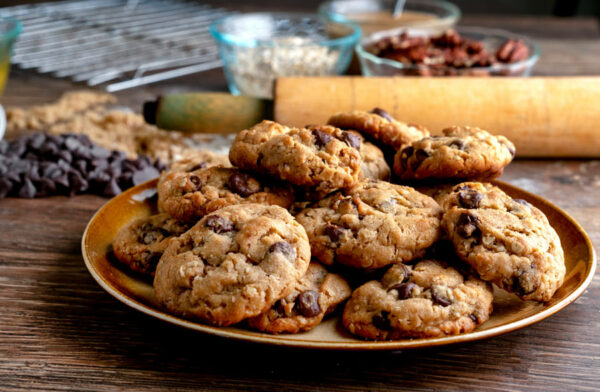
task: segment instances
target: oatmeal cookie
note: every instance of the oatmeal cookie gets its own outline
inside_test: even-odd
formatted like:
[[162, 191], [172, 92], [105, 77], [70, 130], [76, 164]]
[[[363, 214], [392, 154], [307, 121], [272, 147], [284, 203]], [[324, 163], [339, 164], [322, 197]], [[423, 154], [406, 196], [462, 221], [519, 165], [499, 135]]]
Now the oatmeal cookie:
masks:
[[392, 266], [384, 275], [381, 281], [370, 281], [354, 291], [344, 310], [343, 317], [343, 324], [351, 333], [367, 339], [376, 340], [393, 340], [407, 338], [430, 338], [469, 332], [479, 325], [487, 321], [492, 310], [493, 294], [491, 285], [470, 274], [464, 275], [456, 269], [444, 262], [432, 260], [422, 260], [414, 266], [399, 264]]
[[473, 179], [483, 180], [497, 177], [501, 175], [505, 166], [511, 162], [515, 154], [515, 148], [512, 142], [503, 136], [495, 136], [481, 129], [473, 127], [460, 127], [456, 126], [443, 130], [444, 136], [433, 136], [417, 141], [397, 152], [394, 161], [394, 172], [403, 180], [448, 179], [468, 180]]
[[337, 113], [328, 120], [328, 124], [347, 130], [355, 130], [387, 146], [390, 146], [395, 151], [401, 148], [425, 137], [429, 136], [429, 131], [425, 128], [419, 125], [407, 124], [394, 119], [391, 115], [384, 110], [379, 108], [375, 108], [370, 112], [355, 110], [356, 111]]
[[525, 300], [533, 300], [543, 302], [550, 300], [558, 288], [562, 285], [565, 274], [564, 253], [558, 236], [542, 212], [524, 200], [513, 199], [498, 188], [490, 184], [467, 182], [455, 186], [452, 192], [441, 201], [444, 211], [443, 226], [454, 246], [458, 255], [475, 269], [482, 279], [493, 283]]
[[274, 334], [283, 333], [296, 333], [310, 330], [321, 323], [325, 315], [329, 314], [341, 303], [351, 296], [351, 289], [347, 281], [341, 275], [329, 273], [320, 263], [311, 262], [305, 275], [294, 285], [294, 289], [290, 294], [276, 302], [274, 306], [265, 313], [247, 320], [249, 326], [254, 329]]
[[290, 186], [252, 175], [235, 168], [215, 167], [210, 167], [189, 172], [180, 171], [168, 173], [160, 178], [157, 186], [159, 209], [168, 213], [176, 219], [188, 222], [196, 221], [205, 215], [218, 209], [229, 205], [245, 203], [256, 203], [278, 205], [288, 209], [293, 201], [293, 192]]
[[227, 326], [263, 313], [273, 306], [275, 302], [289, 295], [294, 289], [294, 285], [306, 272], [310, 262], [310, 247], [305, 231], [286, 210], [280, 207], [257, 204], [239, 204], [223, 208], [206, 216], [184, 234], [171, 240], [157, 267], [154, 282], [156, 298], [172, 313], [188, 318], [194, 318], [213, 325]]
[[276, 176], [295, 185], [309, 187], [313, 187], [319, 191], [331, 191], [353, 185], [359, 178], [362, 161], [359, 151], [361, 142], [359, 137], [353, 133], [346, 132], [331, 126], [322, 126], [311, 129], [303, 128], [292, 128], [270, 121], [265, 120], [251, 128], [240, 132], [231, 146], [229, 157], [232, 164], [243, 169]]
[[120, 230], [113, 242], [113, 251], [116, 258], [121, 262], [130, 267], [134, 271], [153, 276], [157, 264], [167, 246], [170, 239], [183, 233], [189, 229], [189, 225], [178, 221], [172, 218], [168, 214], [162, 213], [145, 218], [139, 219]]
[[333, 194], [298, 213], [296, 218], [305, 228], [309, 237], [313, 256], [326, 265], [330, 265], [336, 262], [357, 268], [372, 269], [380, 268], [390, 264], [409, 261], [423, 255], [425, 249], [434, 243], [440, 235], [441, 208], [434, 200], [409, 187], [376, 180], [367, 180], [347, 190]]

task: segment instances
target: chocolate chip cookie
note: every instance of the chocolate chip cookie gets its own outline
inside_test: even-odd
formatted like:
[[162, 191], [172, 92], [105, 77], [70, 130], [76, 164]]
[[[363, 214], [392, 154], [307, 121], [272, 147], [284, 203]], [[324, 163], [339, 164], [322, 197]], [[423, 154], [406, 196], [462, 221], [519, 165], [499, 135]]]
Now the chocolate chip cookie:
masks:
[[334, 194], [301, 211], [296, 218], [305, 228], [309, 237], [313, 256], [326, 265], [330, 265], [336, 262], [357, 268], [374, 269], [395, 263], [405, 262], [422, 256], [425, 249], [434, 243], [440, 236], [441, 207], [433, 200], [410, 187], [392, 184], [384, 181], [366, 180], [351, 188]]
[[525, 300], [533, 300], [543, 302], [550, 300], [558, 288], [562, 285], [565, 274], [564, 256], [559, 237], [542, 212], [524, 200], [513, 199], [498, 188], [490, 184], [469, 182], [455, 185], [454, 190], [441, 201], [444, 209], [443, 226], [454, 246], [458, 255], [475, 269], [482, 279], [493, 283]]
[[515, 148], [512, 142], [503, 136], [495, 136], [481, 129], [473, 127], [460, 127], [456, 126], [442, 130], [445, 136], [433, 136], [417, 141], [397, 152], [394, 161], [394, 172], [403, 180], [446, 179], [466, 180], [475, 179], [482, 180], [495, 178], [501, 175], [505, 166], [511, 162], [515, 154]]
[[172, 313], [185, 317], [198, 319], [209, 324], [225, 326], [237, 323], [246, 318], [256, 316], [268, 310], [274, 303], [294, 291], [294, 285], [306, 272], [310, 262], [310, 247], [305, 231], [286, 210], [280, 207], [257, 204], [239, 204], [225, 207], [206, 216], [184, 234], [171, 240], [157, 267], [154, 285], [156, 298]]
[[274, 306], [265, 313], [247, 320], [249, 326], [254, 329], [274, 334], [283, 333], [296, 333], [310, 330], [321, 323], [325, 315], [332, 312], [338, 305], [350, 297], [352, 291], [348, 283], [341, 275], [329, 273], [320, 263], [311, 262], [306, 273], [294, 286], [294, 290], [290, 294], [276, 302]]
[[429, 132], [426, 128], [419, 125], [408, 124], [394, 119], [389, 113], [384, 110], [379, 108], [375, 108], [370, 112], [355, 110], [356, 111], [337, 113], [328, 120], [328, 124], [347, 130], [355, 130], [385, 145], [390, 146], [396, 151], [404, 146], [428, 136]]
[[189, 225], [178, 221], [172, 218], [166, 213], [163, 213], [136, 220], [127, 226], [122, 228], [114, 239], [112, 248], [115, 256], [118, 260], [130, 267], [134, 271], [153, 276], [156, 266], [168, 244], [170, 239], [183, 233], [189, 229]]
[[288, 208], [293, 201], [293, 192], [290, 186], [265, 178], [261, 178], [239, 170], [235, 168], [215, 167], [211, 167], [190, 172], [171, 172], [162, 177], [158, 183], [158, 202], [159, 208], [178, 220], [193, 222], [211, 212], [228, 205], [247, 203], [256, 203], [276, 205]]
[[423, 260], [412, 266], [401, 264], [394, 265], [385, 273], [381, 281], [370, 281], [354, 291], [344, 310], [343, 317], [343, 324], [351, 333], [367, 339], [376, 340], [393, 340], [407, 338], [430, 338], [469, 332], [479, 325], [487, 321], [492, 310], [493, 294], [491, 286], [472, 274], [463, 275], [456, 269], [444, 262], [432, 260]]
[[305, 128], [292, 128], [270, 121], [264, 121], [251, 128], [240, 132], [233, 143], [229, 155], [230, 160], [234, 165], [243, 169], [271, 175], [296, 185], [316, 188], [316, 190], [330, 192], [337, 189], [350, 186], [358, 181], [362, 162], [359, 151], [361, 142], [357, 135], [329, 126], [322, 126], [311, 129]]

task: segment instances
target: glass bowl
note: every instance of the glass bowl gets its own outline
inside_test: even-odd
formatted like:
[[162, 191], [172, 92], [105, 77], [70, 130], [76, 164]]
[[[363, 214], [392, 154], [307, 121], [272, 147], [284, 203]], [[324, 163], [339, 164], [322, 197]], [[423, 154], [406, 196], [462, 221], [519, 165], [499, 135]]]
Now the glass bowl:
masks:
[[240, 94], [264, 98], [273, 98], [273, 89], [276, 78], [283, 76], [307, 76], [338, 75], [345, 72], [353, 55], [354, 48], [361, 34], [360, 28], [357, 24], [340, 17], [330, 19], [317, 15], [297, 13], [251, 13], [232, 15], [216, 21], [210, 26], [210, 31], [218, 45], [230, 91], [236, 95]]
[[366, 76], [399, 76], [403, 75], [410, 76], [529, 76], [533, 67], [538, 60], [541, 52], [539, 46], [525, 36], [502, 30], [476, 27], [459, 27], [455, 30], [463, 37], [473, 40], [481, 41], [488, 52], [493, 53], [504, 43], [510, 39], [520, 40], [528, 47], [529, 55], [527, 59], [512, 63], [500, 63], [484, 67], [460, 68], [448, 66], [437, 67], [433, 69], [421, 64], [405, 63], [379, 57], [367, 51], [368, 47], [381, 39], [398, 35], [403, 32], [407, 32], [411, 36], [426, 36], [438, 34], [432, 30], [404, 28], [379, 32], [364, 38], [356, 46], [356, 52], [360, 62], [362, 74]]
[[442, 0], [406, 0], [402, 14], [397, 18], [392, 17], [397, 0], [334, 0], [325, 2], [319, 6], [319, 14], [332, 18], [341, 15], [359, 24], [365, 35], [378, 31], [401, 27], [414, 27], [427, 28], [433, 31], [443, 31], [454, 26], [461, 16], [460, 9], [452, 3]]
[[12, 53], [12, 49], [15, 42], [22, 30], [22, 25], [18, 20], [8, 17], [0, 17], [0, 94], [3, 90], [10, 71], [10, 58]]

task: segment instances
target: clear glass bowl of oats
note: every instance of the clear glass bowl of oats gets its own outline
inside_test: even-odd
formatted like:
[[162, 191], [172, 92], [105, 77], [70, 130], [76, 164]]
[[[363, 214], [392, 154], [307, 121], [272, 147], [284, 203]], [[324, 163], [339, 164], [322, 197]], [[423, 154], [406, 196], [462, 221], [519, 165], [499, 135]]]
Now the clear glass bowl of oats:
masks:
[[352, 58], [354, 47], [361, 34], [360, 27], [355, 23], [342, 18], [331, 19], [316, 15], [297, 13], [248, 13], [228, 16], [216, 21], [211, 25], [210, 30], [218, 45], [230, 91], [237, 95], [244, 95], [272, 99], [275, 80], [283, 76], [319, 76], [344, 74]]

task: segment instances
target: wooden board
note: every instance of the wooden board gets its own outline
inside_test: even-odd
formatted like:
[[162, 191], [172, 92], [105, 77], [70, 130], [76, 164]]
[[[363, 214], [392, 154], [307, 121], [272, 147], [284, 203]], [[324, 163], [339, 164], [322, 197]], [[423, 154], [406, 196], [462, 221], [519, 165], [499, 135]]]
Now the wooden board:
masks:
[[600, 77], [504, 78], [433, 78], [411, 77], [377, 78], [343, 77], [317, 77], [313, 78], [282, 78], [277, 81], [275, 96], [275, 120], [285, 124], [296, 126], [325, 123], [332, 114], [340, 111], [369, 110], [380, 106], [401, 121], [425, 125], [435, 134], [452, 125], [467, 125], [480, 127], [493, 133], [505, 135], [515, 143], [519, 157], [600, 157]]

